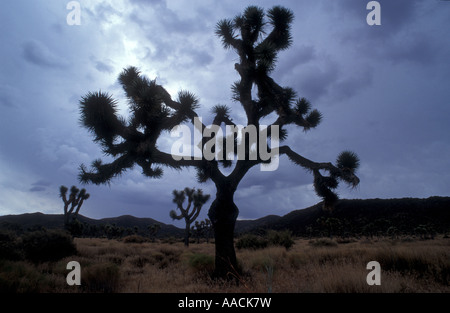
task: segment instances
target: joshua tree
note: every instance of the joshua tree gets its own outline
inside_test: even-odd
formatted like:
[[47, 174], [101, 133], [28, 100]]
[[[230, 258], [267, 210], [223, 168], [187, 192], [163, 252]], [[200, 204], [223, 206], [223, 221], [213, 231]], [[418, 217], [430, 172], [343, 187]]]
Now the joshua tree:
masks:
[[197, 239], [197, 243], [200, 243], [200, 237], [202, 236], [203, 232], [204, 223], [203, 221], [199, 223], [200, 222], [196, 221], [195, 222], [194, 226], [191, 226], [191, 232], [195, 237]]
[[209, 219], [205, 219], [205, 220], [200, 222], [196, 221], [195, 220], [195, 225], [191, 227], [191, 232], [195, 235], [197, 239], [197, 243], [199, 243], [202, 236], [205, 238], [207, 243], [209, 243], [209, 239], [211, 231], [211, 223]]
[[201, 222], [203, 228], [205, 239], [206, 237], [206, 241], [208, 244], [213, 230], [212, 227], [211, 221], [210, 220], [206, 218], [205, 220]]
[[[184, 218], [186, 224], [185, 231], [185, 235], [184, 242], [186, 246], [189, 246], [190, 229], [190, 225], [196, 220], [200, 212], [202, 207], [209, 199], [211, 195], [204, 195], [202, 189], [195, 190], [195, 188], [191, 189], [187, 187], [181, 191], [173, 190], [173, 201], [181, 212], [179, 216], [174, 210], [170, 211], [170, 217], [175, 220], [175, 219], [180, 220]], [[188, 199], [187, 207], [183, 209], [183, 204], [186, 199], [186, 195]]]
[[156, 238], [157, 233], [158, 233], [161, 228], [161, 225], [159, 224], [151, 224], [153, 225], [149, 225], [148, 228], [151, 241], [154, 242]]
[[[334, 191], [340, 179], [354, 187], [360, 183], [355, 173], [359, 165], [359, 159], [353, 152], [345, 151], [338, 155], [335, 165], [329, 162], [315, 162], [299, 154], [286, 145], [275, 147], [277, 142], [287, 140], [287, 127], [293, 125], [307, 131], [319, 126], [322, 116], [305, 98], [298, 98], [293, 88], [279, 86], [270, 76], [274, 69], [278, 53], [288, 48], [292, 42], [290, 28], [294, 17], [292, 11], [277, 5], [266, 12], [259, 7], [251, 6], [233, 19], [223, 19], [217, 23], [216, 32], [226, 49], [233, 49], [238, 55], [238, 62], [234, 66], [240, 79], [232, 85], [233, 100], [240, 103], [247, 119], [247, 124], [242, 130], [240, 138], [235, 132], [232, 136], [225, 136], [214, 145], [207, 138], [219, 133], [220, 127], [239, 129], [230, 117], [231, 109], [224, 105], [212, 106], [213, 120], [212, 125], [207, 127], [200, 120], [195, 110], [199, 107], [199, 99], [189, 91], [180, 91], [175, 101], [161, 85], [143, 76], [135, 67], [125, 68], [118, 78], [129, 101], [130, 117], [126, 119], [117, 115], [117, 102], [107, 93], [101, 92], [89, 93], [80, 100], [81, 122], [95, 136], [94, 141], [101, 146], [105, 154], [113, 158], [113, 162], [107, 163], [97, 160], [92, 163], [92, 170], [82, 164], [80, 168], [80, 182], [86, 183], [104, 184], [137, 164], [146, 177], [161, 178], [164, 167], [179, 169], [194, 167], [197, 171], [198, 182], [213, 181], [216, 188], [216, 195], [208, 214], [214, 229], [215, 243], [215, 274], [224, 278], [237, 270], [237, 263], [234, 245], [234, 230], [239, 211], [234, 202], [234, 194], [244, 176], [255, 166], [270, 162], [261, 152], [265, 150], [273, 155], [287, 156], [293, 163], [302, 167], [313, 174], [315, 191], [322, 198], [324, 209], [331, 209], [338, 198]], [[214, 154], [213, 158], [205, 154], [200, 157], [183, 157], [163, 151], [157, 145], [158, 137], [184, 123], [190, 123], [204, 135], [196, 147]], [[274, 122], [266, 128], [261, 128], [260, 122], [263, 117], [273, 118]], [[250, 135], [250, 131], [255, 129], [256, 134]], [[254, 155], [255, 145], [259, 155]], [[230, 168], [224, 174], [223, 167]], [[226, 153], [231, 147], [233, 153]]]
[[64, 203], [64, 224], [67, 229], [70, 224], [76, 220], [78, 216], [79, 211], [84, 201], [88, 199], [90, 196], [85, 189], [79, 190], [76, 186], [72, 186], [70, 190], [70, 194], [67, 199], [67, 194], [68, 188], [62, 184], [60, 187], [60, 196]]
[[341, 222], [338, 218], [330, 217], [325, 217], [323, 216], [317, 219], [317, 223], [326, 228], [328, 232], [328, 235], [331, 239], [333, 236], [335, 231], [339, 229], [341, 226]]

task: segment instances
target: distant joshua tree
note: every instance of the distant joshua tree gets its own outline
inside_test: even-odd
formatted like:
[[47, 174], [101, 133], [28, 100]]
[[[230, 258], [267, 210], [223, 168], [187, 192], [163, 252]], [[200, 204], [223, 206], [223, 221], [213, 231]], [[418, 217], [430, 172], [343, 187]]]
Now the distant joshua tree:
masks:
[[197, 243], [201, 242], [200, 241], [200, 237], [204, 237], [205, 238], [207, 243], [209, 243], [210, 235], [211, 237], [212, 227], [211, 223], [209, 219], [205, 219], [205, 220], [200, 222], [196, 221], [195, 220], [195, 225], [191, 227], [191, 232], [195, 235], [197, 239]]
[[[189, 246], [189, 240], [191, 227], [190, 225], [195, 221], [199, 214], [203, 205], [210, 199], [210, 195], [204, 195], [202, 189], [195, 190], [195, 188], [191, 189], [187, 187], [181, 191], [173, 190], [173, 202], [177, 204], [177, 209], [179, 209], [181, 213], [178, 215], [174, 210], [170, 211], [170, 217], [175, 220], [175, 219], [180, 220], [184, 218], [186, 225], [184, 242], [186, 246]], [[187, 207], [183, 209], [183, 204], [186, 198], [187, 195], [188, 200]]]
[[[354, 187], [360, 183], [355, 173], [359, 165], [359, 158], [352, 151], [344, 151], [338, 155], [335, 164], [328, 162], [316, 162], [297, 153], [295, 145], [285, 144], [277, 148], [277, 142], [284, 142], [293, 126], [297, 126], [306, 132], [317, 127], [322, 119], [322, 115], [306, 98], [298, 97], [294, 89], [279, 85], [271, 76], [276, 64], [278, 53], [287, 49], [292, 44], [291, 27], [294, 17], [293, 11], [277, 5], [267, 11], [259, 7], [249, 5], [244, 12], [231, 19], [220, 20], [216, 26], [216, 34], [221, 40], [224, 48], [234, 50], [238, 55], [234, 67], [239, 77], [232, 87], [232, 99], [241, 104], [242, 114], [247, 118], [242, 130], [233, 121], [230, 107], [223, 105], [212, 105], [213, 122], [211, 126], [204, 125], [196, 112], [199, 107], [199, 97], [184, 89], [178, 93], [178, 97], [174, 99], [164, 87], [142, 75], [136, 67], [125, 68], [118, 79], [126, 94], [130, 114], [126, 118], [119, 115], [118, 102], [109, 94], [102, 91], [89, 93], [80, 100], [81, 124], [94, 135], [94, 141], [100, 145], [104, 154], [112, 160], [106, 163], [99, 159], [93, 161], [91, 169], [81, 164], [80, 171], [80, 183], [106, 184], [126, 171], [139, 166], [145, 176], [152, 178], [162, 178], [164, 168], [181, 169], [196, 168], [198, 181], [203, 184], [211, 179], [216, 188], [215, 198], [209, 209], [208, 216], [213, 226], [215, 239], [215, 276], [226, 278], [237, 271], [238, 265], [234, 245], [234, 231], [239, 212], [234, 196], [240, 182], [252, 168], [269, 164], [268, 154], [287, 158], [313, 175], [315, 191], [323, 199], [324, 209], [331, 210], [338, 198], [334, 191], [338, 186], [339, 181], [343, 181]], [[158, 144], [158, 139], [183, 123], [193, 125], [203, 136], [198, 146], [205, 154], [198, 158], [184, 157], [163, 151]], [[233, 136], [213, 136], [219, 128], [228, 126], [236, 130]], [[273, 117], [273, 124], [261, 128], [262, 118]], [[237, 131], [242, 134], [239, 144]]]
[[154, 242], [156, 238], [157, 233], [158, 233], [161, 228], [161, 225], [159, 224], [153, 224], [148, 226], [149, 235], [152, 242]]
[[337, 231], [341, 225], [341, 221], [337, 218], [331, 217], [327, 217], [321, 216], [323, 217], [318, 218], [316, 222], [320, 225], [326, 229], [327, 229], [328, 235], [331, 239], [333, 236], [335, 231]]
[[86, 189], [79, 189], [75, 186], [72, 186], [70, 190], [70, 194], [67, 199], [67, 194], [68, 188], [62, 184], [60, 187], [60, 196], [64, 203], [64, 224], [66, 228], [77, 219], [80, 209], [84, 201], [90, 197], [90, 194], [86, 193]]

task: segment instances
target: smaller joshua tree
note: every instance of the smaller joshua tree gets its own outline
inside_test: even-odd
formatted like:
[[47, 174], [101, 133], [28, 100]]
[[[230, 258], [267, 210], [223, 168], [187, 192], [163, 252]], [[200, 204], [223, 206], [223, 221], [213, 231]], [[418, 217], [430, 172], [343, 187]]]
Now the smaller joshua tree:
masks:
[[[190, 227], [191, 223], [195, 221], [199, 214], [203, 205], [210, 199], [210, 195], [204, 195], [202, 189], [195, 190], [195, 188], [190, 188], [186, 187], [185, 189], [181, 191], [173, 190], [173, 202], [177, 204], [177, 209], [179, 209], [181, 213], [178, 216], [174, 209], [170, 211], [170, 217], [175, 220], [175, 219], [180, 220], [184, 218], [186, 223], [185, 234], [184, 243], [185, 241], [185, 246], [189, 246]], [[187, 195], [188, 200], [187, 207], [183, 209], [183, 204], [186, 198]]]
[[64, 203], [64, 224], [67, 229], [70, 224], [77, 219], [79, 211], [84, 201], [88, 199], [90, 196], [84, 188], [80, 190], [76, 186], [72, 186], [70, 190], [70, 194], [67, 199], [67, 194], [68, 188], [62, 184], [60, 187], [60, 196]]
[[209, 219], [205, 219], [205, 220], [200, 222], [196, 221], [195, 220], [195, 225], [191, 227], [191, 232], [195, 235], [197, 239], [197, 243], [201, 242], [200, 241], [200, 237], [204, 237], [205, 238], [207, 243], [209, 243], [209, 238], [211, 234], [212, 229], [212, 225]]
[[148, 228], [149, 234], [152, 242], [155, 242], [157, 233], [161, 229], [161, 225], [159, 224], [151, 224], [153, 225], [149, 225]]

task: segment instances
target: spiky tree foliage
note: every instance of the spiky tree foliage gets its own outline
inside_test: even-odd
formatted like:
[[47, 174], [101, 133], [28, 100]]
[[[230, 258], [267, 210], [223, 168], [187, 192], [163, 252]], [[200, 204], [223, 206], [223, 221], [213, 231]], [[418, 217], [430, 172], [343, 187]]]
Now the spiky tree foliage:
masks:
[[68, 188], [62, 184], [60, 187], [60, 196], [64, 203], [64, 223], [66, 228], [69, 227], [69, 224], [77, 220], [78, 214], [83, 203], [86, 200], [90, 197], [90, 193], [89, 195], [84, 188], [80, 190], [75, 186], [71, 186], [69, 197], [67, 197]]
[[[119, 80], [129, 101], [130, 116], [127, 120], [117, 115], [117, 103], [108, 93], [100, 92], [87, 94], [81, 101], [81, 123], [94, 134], [94, 139], [114, 161], [105, 164], [100, 160], [93, 161], [91, 170], [81, 165], [80, 181], [86, 183], [104, 184], [137, 164], [146, 177], [161, 178], [164, 167], [179, 169], [190, 167], [196, 167], [198, 182], [214, 181], [217, 192], [208, 214], [214, 229], [216, 251], [215, 270], [217, 275], [224, 276], [237, 270], [237, 263], [233, 240], [235, 223], [239, 212], [234, 202], [234, 194], [240, 182], [253, 166], [268, 162], [259, 158], [249, 159], [250, 145], [245, 146], [245, 157], [237, 159], [234, 163], [222, 153], [226, 144], [236, 145], [236, 136], [222, 139], [223, 146], [214, 147], [215, 151], [221, 158], [211, 160], [204, 158], [173, 158], [170, 154], [160, 150], [155, 143], [164, 132], [181, 123], [190, 123], [195, 126], [196, 110], [199, 105], [199, 98], [187, 91], [181, 91], [174, 101], [168, 92], [154, 80], [149, 80], [132, 66], [120, 73]], [[292, 88], [280, 86], [270, 76], [275, 69], [278, 53], [288, 48], [292, 44], [291, 27], [294, 17], [293, 12], [278, 5], [266, 11], [256, 6], [250, 6], [241, 14], [232, 19], [223, 19], [217, 23], [216, 34], [222, 41], [224, 48], [234, 50], [238, 56], [238, 61], [234, 66], [239, 78], [232, 86], [232, 99], [241, 104], [249, 126], [253, 125], [259, 129], [261, 119], [270, 115], [275, 117], [272, 126], [278, 126], [280, 142], [287, 140], [287, 127], [293, 124], [306, 132], [318, 126], [322, 119], [322, 114], [306, 99], [298, 96]], [[315, 162], [295, 152], [287, 145], [282, 145], [277, 152], [281, 155], [285, 155], [293, 162], [313, 174], [316, 193], [324, 199], [324, 208], [332, 208], [338, 196], [334, 193], [340, 179], [354, 187], [360, 182], [355, 172], [359, 164], [359, 158], [352, 152], [344, 152], [339, 155], [335, 166], [329, 162]], [[212, 108], [213, 126], [233, 125], [230, 107], [217, 105]], [[222, 167], [235, 167], [225, 175]], [[199, 130], [203, 135], [206, 126], [200, 123]], [[199, 148], [204, 148], [207, 142], [203, 138]], [[267, 138], [266, 152], [270, 150]]]
[[[185, 231], [185, 236], [184, 240], [185, 246], [189, 246], [189, 241], [191, 225], [197, 218], [200, 212], [202, 207], [209, 199], [211, 195], [204, 195], [202, 189], [195, 190], [195, 188], [190, 188], [186, 187], [185, 189], [181, 191], [173, 190], [173, 202], [177, 205], [177, 209], [181, 212], [179, 214], [174, 210], [170, 210], [170, 217], [175, 220], [179, 220], [184, 219], [186, 224]], [[187, 196], [187, 206], [183, 208], [183, 206]]]

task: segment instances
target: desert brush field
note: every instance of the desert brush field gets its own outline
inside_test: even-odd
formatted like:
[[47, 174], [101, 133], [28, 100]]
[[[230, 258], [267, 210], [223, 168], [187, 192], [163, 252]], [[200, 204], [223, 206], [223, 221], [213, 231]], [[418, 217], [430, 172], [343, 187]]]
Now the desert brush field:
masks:
[[[63, 293], [91, 293], [102, 292], [125, 293], [199, 293], [209, 292], [268, 293], [409, 293], [450, 292], [450, 239], [445, 236], [439, 236], [432, 240], [422, 240], [415, 238], [392, 239], [388, 238], [372, 239], [331, 239], [327, 238], [307, 239], [296, 238], [294, 245], [288, 249], [280, 246], [268, 246], [262, 249], [236, 249], [242, 274], [234, 274], [235, 279], [230, 281], [218, 281], [210, 277], [214, 267], [214, 243], [192, 243], [186, 248], [180, 240], [160, 240], [152, 243], [138, 236], [131, 236], [120, 240], [99, 238], [74, 238], [77, 253], [56, 261], [34, 262], [27, 260], [0, 260], [0, 292]], [[69, 270], [65, 267], [69, 261], [78, 261], [81, 267], [81, 286], [70, 286], [65, 282]], [[367, 285], [366, 278], [370, 271], [365, 267], [369, 261], [378, 261], [381, 266], [381, 285]]]

